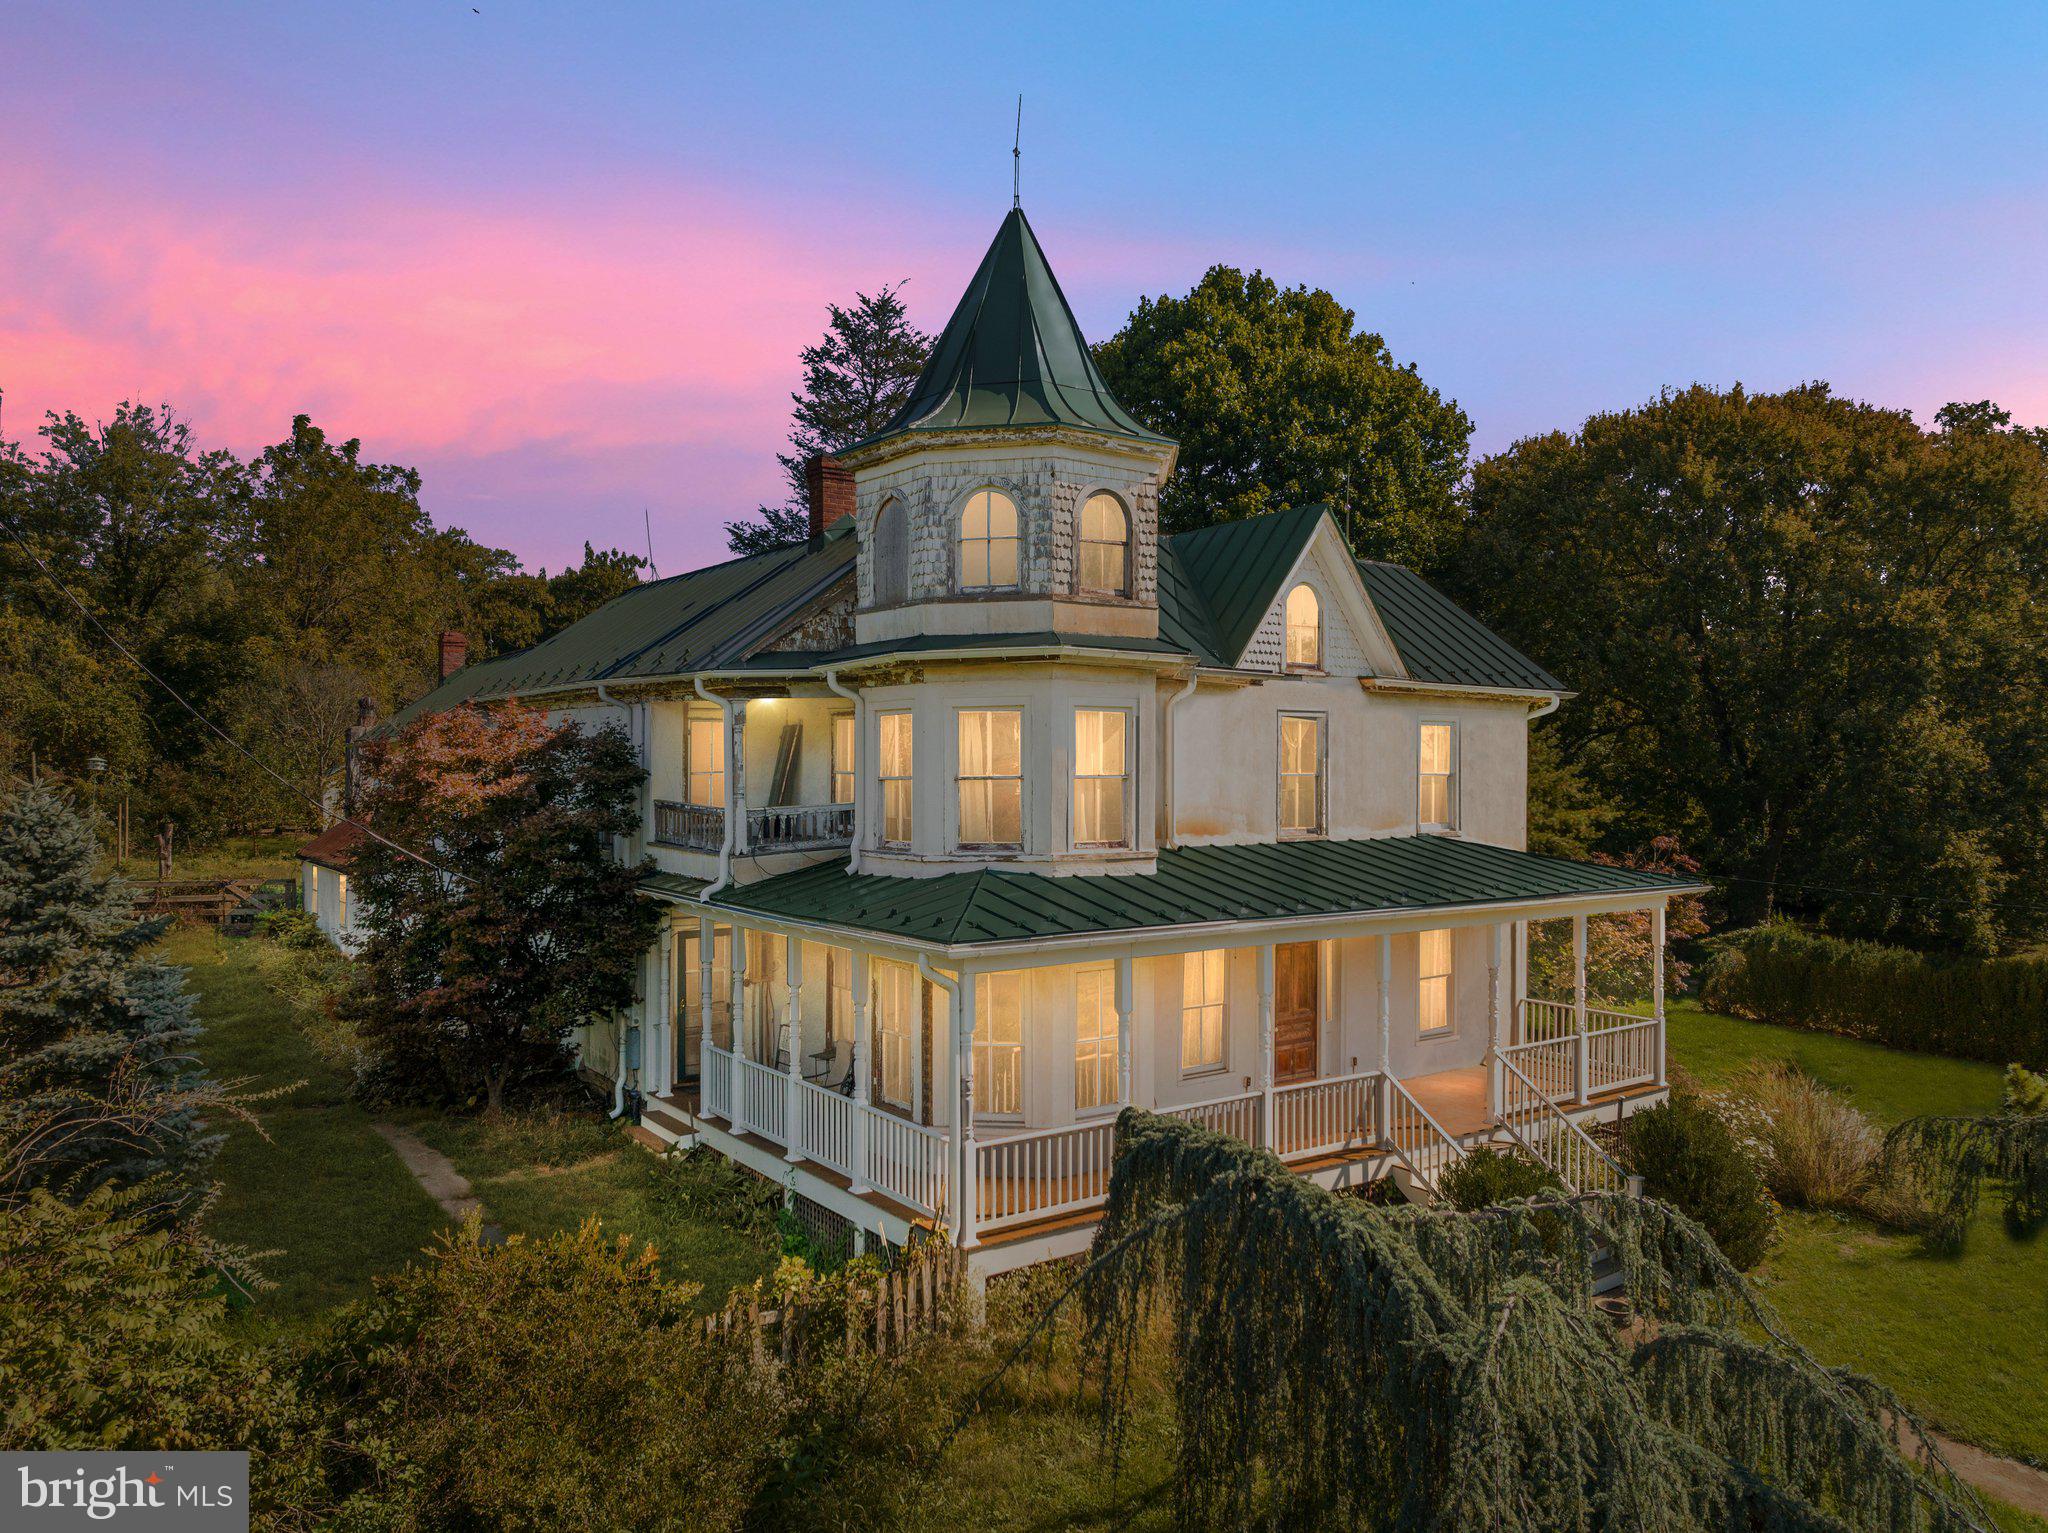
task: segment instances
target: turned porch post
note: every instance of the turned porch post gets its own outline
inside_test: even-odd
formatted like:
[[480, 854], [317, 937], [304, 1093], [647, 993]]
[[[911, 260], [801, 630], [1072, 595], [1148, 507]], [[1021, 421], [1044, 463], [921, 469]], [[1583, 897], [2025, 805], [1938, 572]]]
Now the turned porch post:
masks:
[[1665, 999], [1665, 955], [1667, 936], [1667, 905], [1661, 902], [1652, 908], [1652, 980], [1655, 1062], [1655, 1086], [1661, 1090], [1667, 1083]]
[[744, 1110], [745, 1098], [745, 1075], [739, 1063], [748, 1058], [746, 1039], [746, 976], [747, 952], [746, 929], [735, 923], [732, 928], [731, 949], [730, 1003], [732, 1015], [731, 1040], [734, 1063], [730, 1079], [728, 1118], [737, 1132], [747, 1133]]
[[789, 1038], [785, 1105], [785, 1159], [793, 1163], [804, 1159], [802, 1143], [802, 1002], [803, 970], [802, 943], [795, 935], [785, 935], [785, 1024]]
[[1269, 941], [1258, 948], [1258, 969], [1257, 973], [1260, 1045], [1256, 1079], [1261, 1098], [1260, 1144], [1270, 1150], [1276, 1142], [1273, 1071], [1276, 945]]
[[1391, 1057], [1391, 980], [1392, 946], [1390, 935], [1382, 934], [1378, 940], [1377, 991], [1377, 1014], [1379, 1034], [1379, 1065], [1381, 1076], [1377, 1092], [1380, 1136], [1383, 1141], [1391, 1139], [1393, 1103], [1393, 1069]]
[[1115, 960], [1114, 1002], [1117, 1020], [1119, 1100], [1121, 1106], [1131, 1106], [1134, 1100], [1134, 1047], [1131, 1032], [1133, 1017], [1133, 961], [1128, 955]]
[[1492, 939], [1488, 967], [1489, 1046], [1487, 1050], [1489, 1107], [1494, 1117], [1499, 1115], [1505, 1100], [1504, 1083], [1505, 1013], [1503, 1005], [1502, 972], [1506, 942], [1506, 923], [1495, 923], [1492, 928]]
[[714, 1046], [713, 1021], [713, 962], [715, 946], [715, 924], [709, 916], [699, 918], [699, 949], [698, 954], [700, 1055], [699, 1078], [699, 1111], [709, 1110], [711, 1106], [708, 1098], [711, 1052]]
[[727, 812], [733, 816], [732, 841], [735, 857], [748, 851], [748, 827], [746, 793], [745, 717], [746, 701], [742, 699], [734, 701], [731, 707], [731, 737], [728, 744], [730, 758], [728, 771]]
[[1588, 1051], [1587, 962], [1587, 917], [1581, 914], [1573, 916], [1574, 1008], [1575, 1033], [1574, 1057], [1575, 1100], [1582, 1105], [1589, 1098]]
[[954, 1226], [963, 1251], [978, 1246], [978, 1155], [974, 1132], [974, 1037], [977, 1024], [977, 975], [972, 968], [963, 968], [948, 998], [954, 1012], [952, 1033], [956, 1083], [956, 1115], [958, 1154], [954, 1208]]
[[850, 1067], [853, 1105], [853, 1149], [849, 1191], [859, 1195], [869, 1190], [867, 1178], [869, 1127], [868, 1120], [871, 1066], [870, 1061], [870, 1035], [869, 956], [864, 950], [854, 949], [851, 956], [853, 1027]]

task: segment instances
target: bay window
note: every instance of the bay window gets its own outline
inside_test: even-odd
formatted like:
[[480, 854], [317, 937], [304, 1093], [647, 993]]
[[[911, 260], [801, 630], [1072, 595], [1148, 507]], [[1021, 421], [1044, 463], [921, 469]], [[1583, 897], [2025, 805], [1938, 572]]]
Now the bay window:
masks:
[[911, 844], [913, 831], [913, 748], [912, 715], [908, 712], [882, 713], [878, 719], [878, 774], [881, 790], [881, 845], [906, 847]]
[[1018, 849], [1022, 846], [1022, 813], [1021, 710], [962, 710], [958, 716], [958, 751], [959, 841], [961, 846]]
[[1127, 845], [1126, 803], [1128, 795], [1130, 716], [1125, 710], [1080, 709], [1075, 712], [1072, 839], [1075, 846], [1109, 847]]

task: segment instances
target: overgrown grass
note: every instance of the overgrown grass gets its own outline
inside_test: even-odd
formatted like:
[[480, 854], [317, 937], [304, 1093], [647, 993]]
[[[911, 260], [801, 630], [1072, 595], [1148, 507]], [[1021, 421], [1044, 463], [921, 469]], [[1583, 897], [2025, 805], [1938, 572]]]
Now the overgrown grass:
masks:
[[[312, 836], [312, 831], [289, 831], [267, 834], [230, 837], [212, 845], [188, 851], [174, 839], [172, 875], [179, 879], [205, 879], [244, 876], [264, 879], [294, 877], [297, 872], [296, 849]], [[121, 875], [132, 880], [153, 881], [158, 875], [152, 826], [146, 829], [138, 825], [131, 832], [130, 857], [116, 866]]]
[[[2048, 1240], [2014, 1243], [2003, 1230], [1995, 1198], [1986, 1200], [1958, 1257], [1931, 1256], [1916, 1236], [1887, 1233], [1866, 1219], [1846, 1214], [1785, 1214], [1783, 1241], [1755, 1276], [1800, 1336], [1824, 1360], [1876, 1376], [1944, 1432], [1994, 1451], [2048, 1465]], [[1885, 1126], [1918, 1114], [1980, 1113], [1998, 1108], [2002, 1072], [1995, 1066], [1890, 1050], [1881, 1046], [1716, 1016], [1686, 1004], [1671, 1009], [1669, 1024], [1673, 1059], [1710, 1085], [1724, 1085], [1756, 1061], [1781, 1060], [1799, 1065]]]
[[278, 1254], [261, 1264], [277, 1286], [257, 1294], [238, 1322], [260, 1331], [301, 1327], [331, 1305], [367, 1295], [371, 1276], [409, 1260], [447, 1221], [371, 1128], [372, 1116], [349, 1098], [347, 1076], [314, 1049], [264, 975], [252, 940], [222, 938], [209, 928], [173, 928], [159, 947], [166, 960], [186, 966], [205, 1028], [196, 1052], [219, 1079], [250, 1077], [253, 1090], [304, 1083], [258, 1110], [269, 1139], [235, 1125], [212, 1169], [224, 1192], [209, 1219], [219, 1237]]

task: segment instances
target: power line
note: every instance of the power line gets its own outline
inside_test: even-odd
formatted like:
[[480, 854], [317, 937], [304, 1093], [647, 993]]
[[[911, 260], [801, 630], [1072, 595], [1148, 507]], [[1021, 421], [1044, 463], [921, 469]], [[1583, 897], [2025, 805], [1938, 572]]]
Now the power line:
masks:
[[[43, 578], [71, 604], [93, 629], [142, 674], [158, 686], [198, 722], [292, 795], [301, 799], [324, 817], [327, 808], [322, 802], [274, 770], [204, 714], [121, 642], [52, 571], [9, 520], [5, 528], [11, 540], [42, 574]], [[467, 878], [441, 867], [428, 858], [384, 836], [366, 822], [345, 815], [337, 822], [354, 826], [375, 841], [441, 875], [467, 883]]]

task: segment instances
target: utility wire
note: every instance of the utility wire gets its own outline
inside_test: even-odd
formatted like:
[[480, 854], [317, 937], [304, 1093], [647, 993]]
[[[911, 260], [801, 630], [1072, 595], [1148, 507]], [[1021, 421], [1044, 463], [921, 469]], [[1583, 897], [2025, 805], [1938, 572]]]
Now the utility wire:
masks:
[[[45, 580], [71, 604], [93, 629], [142, 674], [159, 687], [198, 722], [289, 793], [304, 801], [324, 818], [327, 806], [301, 787], [282, 776], [204, 714], [122, 643], [53, 572], [9, 520], [6, 525], [7, 535], [40, 572]], [[354, 826], [375, 841], [441, 875], [466, 883], [467, 878], [441, 867], [423, 855], [384, 836], [364, 821], [345, 815], [337, 822]]]

